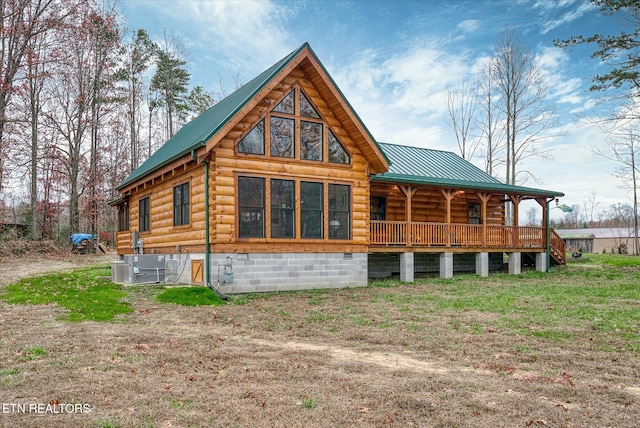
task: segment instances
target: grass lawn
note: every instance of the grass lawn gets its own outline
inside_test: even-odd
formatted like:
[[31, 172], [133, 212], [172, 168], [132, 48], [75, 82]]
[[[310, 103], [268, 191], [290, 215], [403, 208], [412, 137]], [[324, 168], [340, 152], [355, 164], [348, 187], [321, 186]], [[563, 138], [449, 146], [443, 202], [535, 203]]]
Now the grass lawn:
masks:
[[635, 426], [640, 414], [640, 257], [584, 254], [583, 260], [543, 273], [527, 271], [520, 275], [493, 274], [486, 278], [460, 274], [449, 280], [427, 277], [406, 285], [396, 280], [373, 281], [365, 288], [240, 295], [221, 305], [214, 293], [204, 287], [116, 286], [101, 278], [108, 275], [106, 268], [91, 268], [30, 279], [0, 289], [0, 393], [6, 403], [65, 403], [88, 404], [90, 413], [67, 415], [0, 414], [0, 426], [152, 427], [157, 426], [294, 426], [317, 427], [354, 426], [497, 426]]
[[12, 304], [25, 304], [38, 305], [55, 304], [69, 310], [64, 318], [70, 321], [83, 321], [87, 320], [100, 321], [111, 321], [118, 315], [133, 312], [131, 306], [121, 301], [127, 295], [121, 285], [113, 284], [105, 278], [110, 276], [110, 267], [86, 267], [71, 272], [51, 274], [22, 280], [18, 283], [9, 285], [0, 290], [0, 298]]

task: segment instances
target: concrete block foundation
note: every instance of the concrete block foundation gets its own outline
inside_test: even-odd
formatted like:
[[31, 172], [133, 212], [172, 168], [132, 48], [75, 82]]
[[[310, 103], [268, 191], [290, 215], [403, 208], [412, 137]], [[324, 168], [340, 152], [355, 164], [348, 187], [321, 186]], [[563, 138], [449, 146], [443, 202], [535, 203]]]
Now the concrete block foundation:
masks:
[[476, 274], [483, 277], [487, 277], [489, 274], [489, 253], [476, 253], [475, 260], [476, 258]]

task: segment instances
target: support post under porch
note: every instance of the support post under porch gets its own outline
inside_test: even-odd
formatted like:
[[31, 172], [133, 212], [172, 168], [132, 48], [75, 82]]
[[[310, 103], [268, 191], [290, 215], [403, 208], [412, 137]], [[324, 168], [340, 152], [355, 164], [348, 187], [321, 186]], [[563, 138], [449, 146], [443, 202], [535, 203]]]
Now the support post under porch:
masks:
[[508, 273], [517, 275], [521, 273], [521, 253], [519, 252], [511, 252], [510, 254], [509, 252], [508, 265]]
[[451, 278], [453, 277], [453, 271], [454, 273], [453, 264], [453, 253], [440, 253], [439, 269], [440, 277], [444, 279]]
[[400, 282], [414, 282], [414, 252], [404, 252], [400, 254]]
[[475, 258], [476, 270], [476, 274], [483, 277], [489, 277], [489, 253], [485, 252], [476, 253]]
[[536, 253], [535, 258], [535, 266], [537, 271], [542, 272], [546, 272], [547, 270], [547, 253], [545, 252], [543, 253]]

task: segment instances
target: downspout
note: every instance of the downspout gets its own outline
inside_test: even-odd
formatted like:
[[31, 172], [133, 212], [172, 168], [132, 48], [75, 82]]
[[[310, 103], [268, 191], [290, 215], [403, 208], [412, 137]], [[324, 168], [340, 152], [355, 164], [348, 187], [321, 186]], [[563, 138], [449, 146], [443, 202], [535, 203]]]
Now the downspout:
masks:
[[556, 198], [546, 199], [545, 227], [545, 232], [546, 254], [546, 272], [550, 272], [550, 210], [549, 205], [551, 201]]
[[[209, 198], [209, 160], [204, 160], [204, 176], [205, 190], [204, 188], [205, 196], [205, 256], [204, 277], [205, 285], [213, 291], [223, 300], [228, 300], [228, 296], [221, 292], [213, 286], [210, 280], [210, 237]], [[197, 162], [197, 158], [195, 154], [195, 150], [192, 150], [191, 154], [193, 159]]]

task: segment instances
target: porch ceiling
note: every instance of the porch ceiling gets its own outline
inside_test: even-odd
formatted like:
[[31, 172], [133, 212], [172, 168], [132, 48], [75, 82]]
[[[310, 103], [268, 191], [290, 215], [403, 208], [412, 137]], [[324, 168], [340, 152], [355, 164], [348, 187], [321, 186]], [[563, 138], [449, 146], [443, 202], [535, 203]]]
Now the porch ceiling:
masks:
[[415, 176], [403, 174], [385, 173], [371, 176], [372, 182], [401, 183], [451, 188], [454, 189], [467, 189], [481, 191], [488, 191], [494, 193], [511, 194], [515, 194], [531, 196], [554, 197], [561, 197], [565, 195], [562, 192], [510, 185], [498, 182], [494, 183], [478, 182], [432, 177]]

